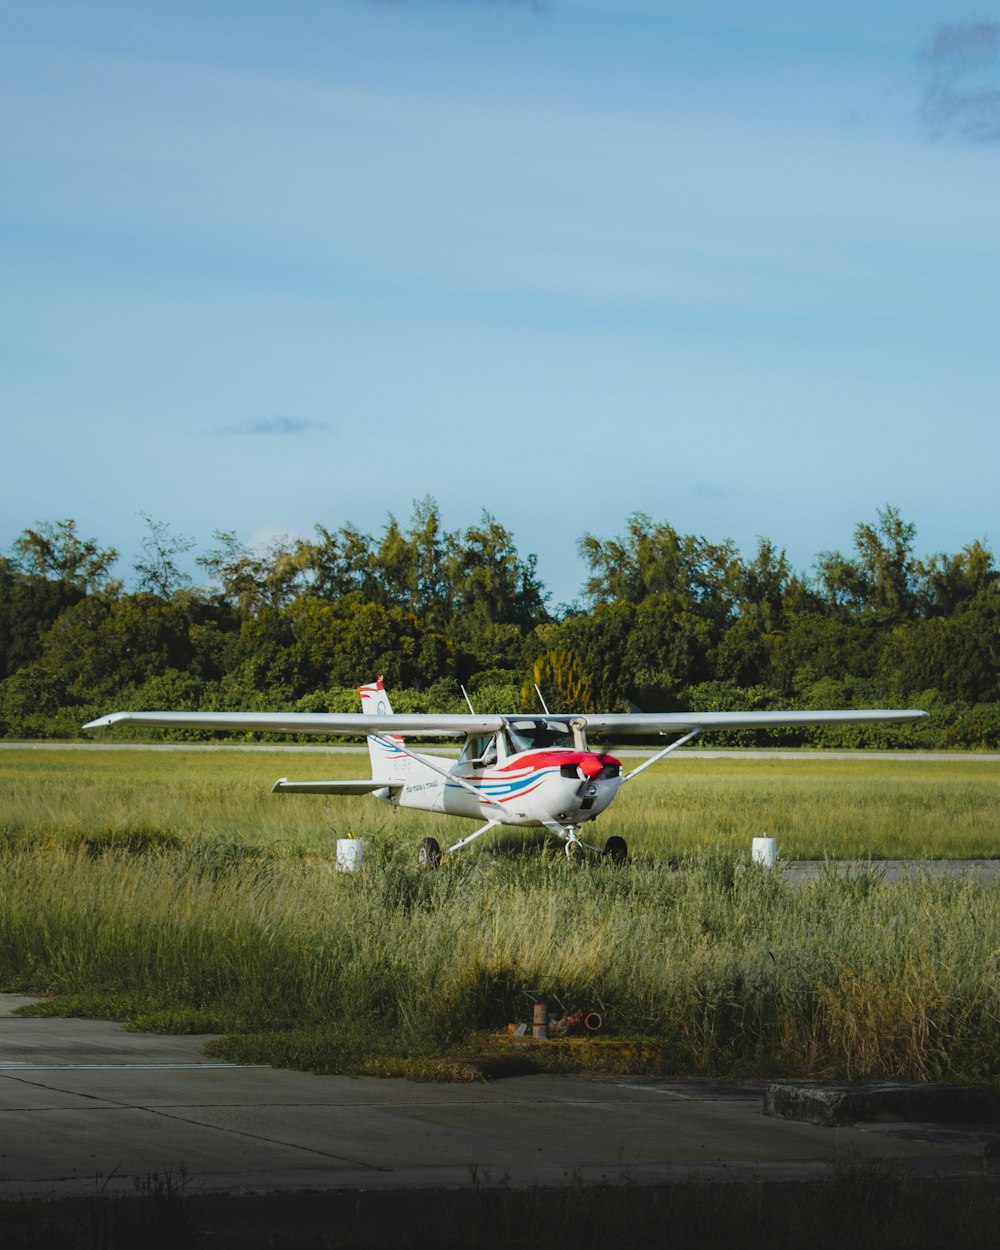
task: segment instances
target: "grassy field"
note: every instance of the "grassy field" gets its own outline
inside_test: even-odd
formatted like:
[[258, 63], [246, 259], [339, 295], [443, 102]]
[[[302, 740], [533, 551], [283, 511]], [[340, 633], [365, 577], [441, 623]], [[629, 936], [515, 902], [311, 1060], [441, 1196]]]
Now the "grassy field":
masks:
[[[219, 1055], [325, 1070], [471, 1075], [463, 1058], [486, 1055], [496, 1065], [621, 1068], [687, 1074], [904, 1076], [997, 1082], [1000, 1043], [1000, 886], [919, 874], [890, 885], [872, 863], [798, 887], [748, 861], [751, 836], [772, 833], [784, 858], [1000, 855], [1000, 769], [988, 762], [680, 760], [624, 793], [600, 827], [629, 837], [636, 861], [622, 869], [596, 862], [573, 869], [556, 845], [511, 833], [426, 873], [413, 864], [416, 838], [469, 824], [387, 809], [375, 801], [271, 796], [273, 778], [363, 775], [364, 755], [202, 751], [156, 752], [0, 751], [0, 986], [56, 992], [42, 1010], [110, 1015], [146, 1028], [226, 1032]], [[539, 993], [557, 1010], [596, 1007], [608, 1020], [608, 1036], [513, 1054], [498, 1036], [510, 1020], [525, 1019]], [[355, 875], [333, 871], [333, 839], [351, 832], [368, 838], [365, 869]]]
[[[600, 841], [613, 834], [625, 836], [636, 855], [660, 860], [717, 850], [743, 852], [755, 835], [775, 836], [784, 859], [959, 858], [1000, 856], [1000, 763], [987, 760], [825, 759], [701, 759], [678, 756], [649, 770], [623, 793], [590, 831]], [[389, 847], [414, 842], [426, 835], [457, 839], [475, 827], [469, 822], [392, 809], [368, 797], [272, 796], [270, 787], [275, 778], [366, 777], [367, 753], [191, 750], [165, 751], [25, 750], [0, 751], [0, 828], [7, 842], [167, 835], [172, 838], [224, 837], [293, 854], [329, 852], [332, 839], [354, 834]], [[498, 831], [484, 847], [511, 848], [537, 835]], [[626, 771], [640, 761], [625, 760]]]

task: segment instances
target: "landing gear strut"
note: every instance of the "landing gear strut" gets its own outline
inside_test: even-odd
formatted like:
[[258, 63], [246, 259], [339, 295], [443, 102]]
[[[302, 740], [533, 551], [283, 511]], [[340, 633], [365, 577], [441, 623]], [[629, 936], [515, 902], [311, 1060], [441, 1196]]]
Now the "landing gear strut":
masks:
[[585, 856], [584, 845], [574, 837], [567, 840], [565, 847], [565, 852], [568, 862], [575, 864], [579, 864], [583, 862]]
[[597, 850], [583, 842], [578, 836], [576, 826], [559, 824], [555, 822], [549, 822], [547, 827], [565, 842], [564, 850], [568, 863], [578, 864], [583, 861], [586, 848]]

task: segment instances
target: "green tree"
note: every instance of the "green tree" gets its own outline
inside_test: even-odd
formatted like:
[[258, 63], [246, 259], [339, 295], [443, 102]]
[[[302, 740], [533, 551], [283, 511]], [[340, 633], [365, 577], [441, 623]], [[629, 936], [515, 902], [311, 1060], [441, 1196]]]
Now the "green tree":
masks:
[[440, 627], [445, 624], [451, 612], [445, 569], [447, 538], [442, 529], [439, 510], [435, 501], [429, 496], [414, 502], [409, 528], [404, 530], [392, 515], [374, 556], [374, 565], [381, 590], [381, 602], [402, 607], [429, 624]]
[[860, 523], [854, 531], [855, 557], [846, 559], [839, 551], [821, 552], [818, 561], [819, 579], [823, 598], [833, 607], [856, 611], [878, 612], [890, 617], [906, 617], [916, 610], [919, 569], [913, 555], [915, 527], [902, 519], [898, 509], [888, 504], [884, 510], [878, 510], [876, 525]]
[[734, 683], [741, 688], [768, 686], [773, 679], [772, 670], [785, 641], [785, 633], [789, 618], [797, 613], [819, 610], [821, 603], [810, 591], [803, 578], [793, 572], [784, 551], [779, 551], [769, 539], [761, 538], [755, 555], [750, 560], [737, 559], [731, 566], [733, 592], [738, 614], [720, 636], [709, 663], [716, 679]]
[[11, 675], [42, 655], [42, 638], [63, 612], [84, 597], [84, 590], [70, 581], [56, 580], [19, 571], [11, 560], [0, 557], [0, 678]]
[[59, 675], [75, 698], [110, 697], [125, 687], [138, 685], [168, 669], [187, 669], [193, 660], [189, 634], [189, 618], [184, 604], [168, 602], [148, 592], [138, 592], [109, 603], [92, 595], [63, 612], [43, 640], [42, 665]]
[[740, 617], [752, 619], [763, 633], [780, 629], [789, 598], [799, 595], [801, 581], [793, 572], [784, 550], [779, 551], [769, 539], [760, 538], [755, 556], [749, 560], [736, 559], [731, 563], [732, 591]]
[[712, 623], [691, 610], [683, 597], [675, 594], [658, 593], [647, 596], [636, 608], [634, 623], [627, 640], [624, 657], [628, 696], [649, 710], [665, 710], [682, 705], [687, 687], [707, 680], [710, 675], [707, 658], [716, 636]]
[[780, 643], [782, 636], [777, 630], [765, 631], [761, 621], [752, 611], [744, 611], [721, 636], [713, 651], [710, 667], [716, 679], [734, 683], [741, 687], [753, 687], [766, 681], [771, 665], [773, 651]]
[[215, 531], [213, 536], [219, 545], [197, 559], [197, 563], [207, 570], [221, 600], [231, 605], [244, 615], [253, 613], [265, 606], [278, 607], [291, 601], [303, 588], [307, 580], [307, 562], [303, 544], [286, 538], [274, 539], [265, 550], [254, 550], [242, 543], [233, 531]]
[[610, 711], [622, 708], [634, 697], [632, 678], [626, 664], [626, 652], [636, 619], [637, 607], [623, 599], [608, 603], [598, 603], [590, 612], [573, 615], [556, 624], [542, 626], [536, 633], [538, 644], [547, 651], [570, 653], [579, 666], [579, 679], [589, 681], [594, 706], [599, 710]]
[[190, 585], [192, 578], [177, 564], [177, 559], [191, 551], [195, 544], [194, 539], [174, 534], [168, 524], [154, 519], [146, 513], [140, 513], [146, 527], [146, 532], [141, 541], [142, 556], [132, 565], [137, 574], [137, 588], [142, 591], [148, 591], [167, 599], [183, 587]]
[[111, 597], [120, 590], [120, 584], [112, 579], [111, 572], [119, 553], [113, 548], [100, 548], [95, 539], [82, 539], [77, 532], [75, 519], [69, 519], [41, 522], [34, 528], [25, 529], [13, 544], [16, 566], [23, 572], [58, 581], [86, 594], [103, 593]]
[[485, 510], [478, 524], [447, 536], [443, 573], [455, 634], [459, 639], [490, 624], [515, 624], [525, 631], [548, 619], [545, 604], [546, 594], [537, 573], [537, 561], [533, 554], [524, 559], [519, 556], [510, 532]]
[[972, 704], [1000, 701], [1000, 597], [993, 602], [983, 600], [949, 616], [934, 616], [928, 619], [904, 622], [895, 627], [887, 638], [880, 657], [880, 672], [883, 682], [904, 700], [931, 688], [946, 700]]
[[333, 532], [320, 524], [315, 527], [317, 538], [312, 541], [301, 541], [298, 550], [307, 577], [308, 593], [331, 602], [359, 591], [367, 600], [377, 600], [381, 594], [372, 539], [351, 524], [347, 524]]
[[638, 604], [649, 595], [672, 594], [685, 600], [688, 610], [721, 623], [731, 618], [735, 602], [734, 567], [737, 557], [734, 544], [728, 540], [721, 544], [713, 544], [698, 536], [680, 534], [668, 523], [656, 523], [644, 512], [636, 512], [628, 518], [626, 534], [604, 541], [587, 532], [579, 541], [578, 549], [591, 570], [583, 591], [591, 603], [606, 603], [622, 600]]
[[771, 649], [771, 663], [765, 683], [793, 698], [800, 698], [819, 680], [870, 679], [878, 673], [880, 652], [889, 629], [871, 613], [848, 617], [820, 612], [803, 612], [788, 616], [781, 643]]
[[286, 647], [295, 657], [295, 676], [285, 675], [286, 682], [294, 681], [297, 694], [337, 687], [353, 687], [382, 673], [390, 687], [426, 688], [455, 670], [454, 648], [444, 635], [425, 629], [420, 620], [403, 609], [365, 601], [359, 593], [331, 603], [304, 595], [281, 614], [293, 637]]
[[495, 669], [518, 673], [521, 680], [527, 668], [527, 638], [520, 626], [513, 623], [489, 623], [477, 629], [461, 631], [463, 650], [468, 660], [465, 666], [470, 672], [483, 669]]
[[230, 690], [253, 711], [253, 696], [270, 694], [284, 703], [308, 692], [311, 687], [294, 630], [294, 617], [292, 611], [265, 602], [254, 612], [243, 617], [227, 671], [223, 675], [223, 685], [228, 681]]
[[537, 706], [536, 685], [544, 698], [547, 706], [554, 712], [565, 712], [593, 713], [599, 710], [594, 703], [593, 680], [575, 655], [568, 651], [547, 651], [534, 661], [531, 680], [522, 687], [522, 706], [527, 707]]
[[984, 602], [997, 595], [1000, 578], [990, 548], [978, 540], [965, 546], [960, 553], [953, 555], [938, 553], [917, 564], [921, 585], [924, 613], [929, 616], [948, 616], [968, 607], [978, 600]]

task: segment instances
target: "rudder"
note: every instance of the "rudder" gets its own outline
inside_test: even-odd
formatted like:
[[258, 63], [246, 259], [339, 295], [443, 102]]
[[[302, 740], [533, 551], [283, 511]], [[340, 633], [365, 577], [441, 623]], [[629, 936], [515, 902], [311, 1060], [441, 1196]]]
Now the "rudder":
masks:
[[[404, 741], [400, 735], [386, 734], [378, 740], [369, 734], [367, 739], [370, 755], [373, 780], [390, 781], [395, 780], [408, 758], [395, 744]], [[381, 676], [374, 682], [359, 687], [363, 715], [392, 715], [391, 704]]]

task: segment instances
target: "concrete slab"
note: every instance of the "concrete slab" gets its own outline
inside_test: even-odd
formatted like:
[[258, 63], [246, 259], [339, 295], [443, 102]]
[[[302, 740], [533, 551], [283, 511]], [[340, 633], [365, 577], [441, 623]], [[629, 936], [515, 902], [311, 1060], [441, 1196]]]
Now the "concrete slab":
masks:
[[[48, 1065], [76, 1065], [82, 1063], [117, 1064], [165, 1063], [206, 1064], [214, 1063], [202, 1053], [206, 1037], [186, 1036], [152, 1037], [148, 1035], [125, 1032], [119, 1025], [106, 1021], [70, 1018], [18, 1017], [11, 1014], [13, 1008], [8, 1005], [6, 1010], [0, 1010], [0, 1073], [15, 1064]], [[14, 999], [14, 1007], [38, 1001], [24, 996], [0, 995], [0, 999]]]
[[[0, 1114], [8, 1112], [83, 1108], [92, 1109], [103, 1101], [105, 1106], [111, 1107], [116, 1104], [104, 1100], [89, 1093], [76, 1094], [60, 1089], [52, 1089], [31, 1080], [12, 1080], [0, 1079]], [[2, 1122], [9, 1123], [5, 1115]]]
[[994, 1139], [979, 1126], [928, 1136], [921, 1125], [829, 1128], [763, 1116], [762, 1084], [680, 1083], [648, 1078], [519, 1077], [488, 1084], [443, 1085], [307, 1074], [256, 1067], [215, 1065], [200, 1053], [204, 1038], [127, 1034], [113, 1022], [11, 1017], [14, 998], [0, 995], [0, 1196], [62, 1197], [135, 1192], [136, 1182], [154, 1175], [181, 1175], [201, 1194], [454, 1188], [504, 1179], [510, 1185], [559, 1185], [570, 1179], [642, 1183], [758, 1177], [773, 1180], [823, 1175], [844, 1158], [890, 1160], [904, 1171], [930, 1175], [962, 1175], [988, 1167]]
[[763, 1107], [765, 1115], [829, 1126], [845, 1125], [860, 1122], [918, 1122], [931, 1123], [980, 1122], [987, 1124], [1000, 1124], [1000, 1095], [993, 1091], [964, 1086], [908, 1081], [867, 1081], [863, 1082], [779, 1083], [768, 1085], [764, 1092]]

